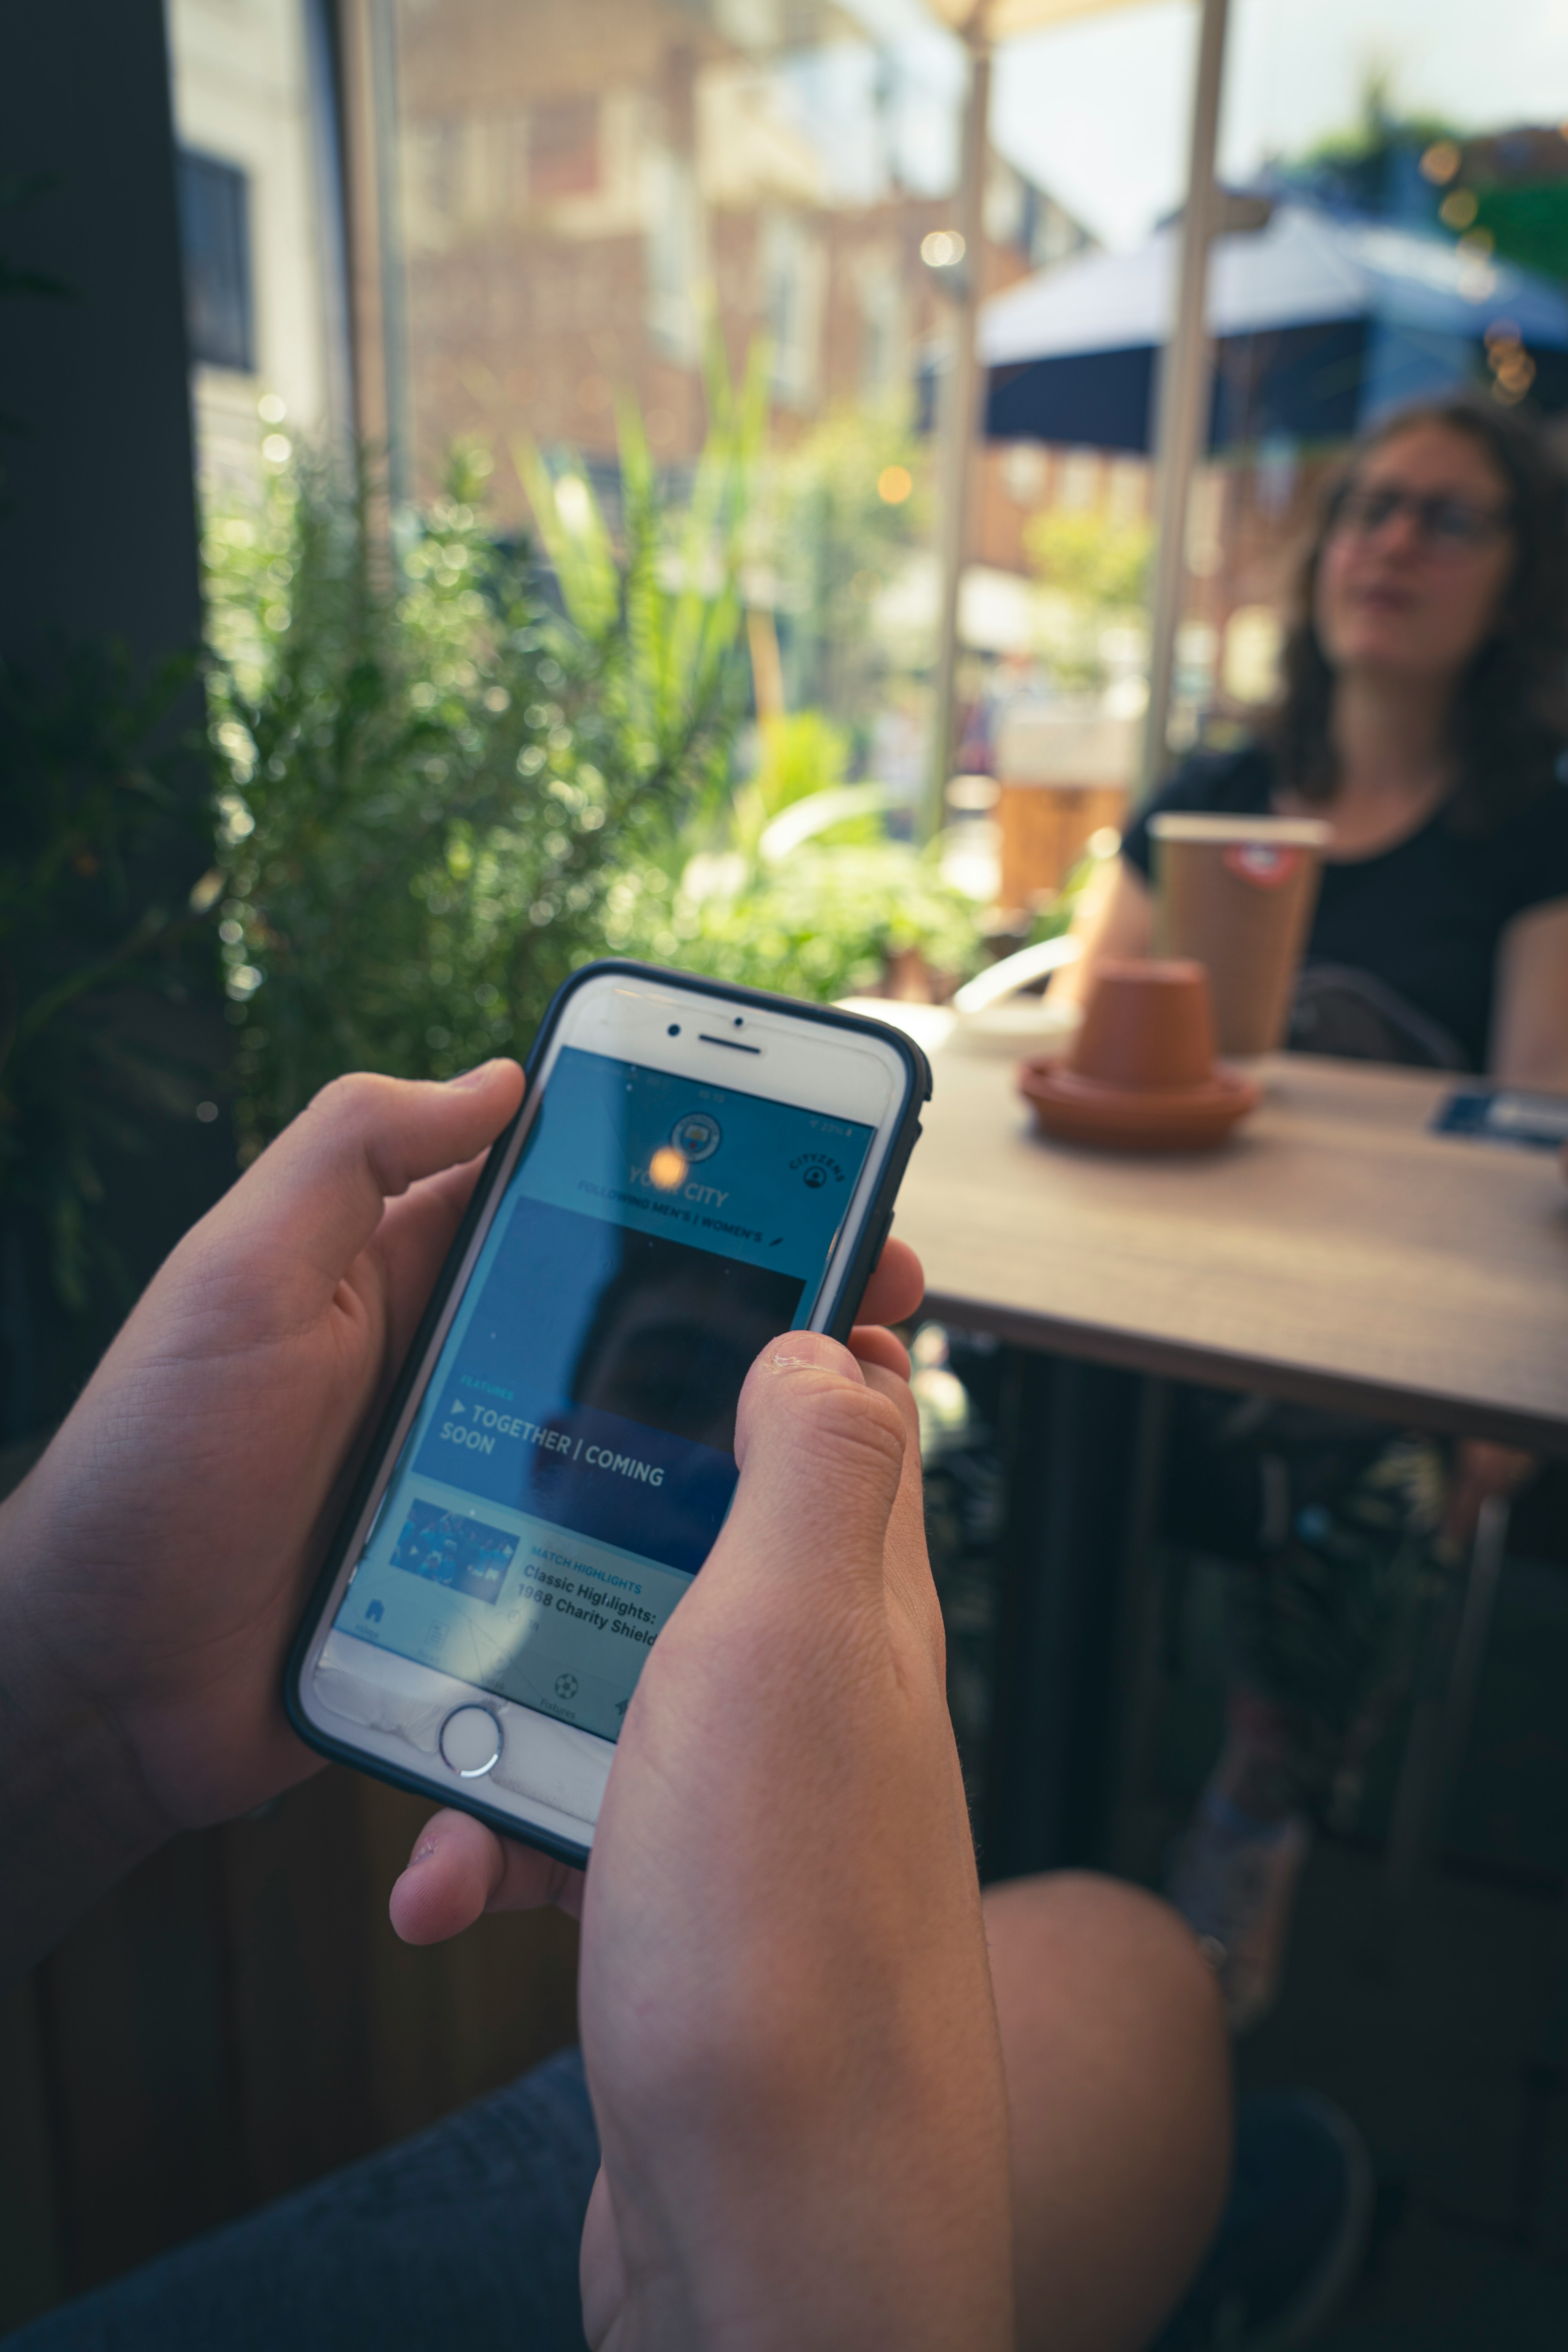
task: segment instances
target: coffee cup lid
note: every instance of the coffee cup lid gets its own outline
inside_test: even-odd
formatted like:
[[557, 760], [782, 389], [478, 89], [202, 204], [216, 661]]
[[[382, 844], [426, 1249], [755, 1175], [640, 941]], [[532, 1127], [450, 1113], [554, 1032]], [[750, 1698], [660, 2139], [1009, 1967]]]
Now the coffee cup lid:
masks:
[[1148, 828], [1154, 839], [1214, 844], [1255, 842], [1271, 846], [1323, 847], [1331, 838], [1331, 829], [1324, 821], [1262, 815], [1220, 814], [1164, 811], [1152, 814]]

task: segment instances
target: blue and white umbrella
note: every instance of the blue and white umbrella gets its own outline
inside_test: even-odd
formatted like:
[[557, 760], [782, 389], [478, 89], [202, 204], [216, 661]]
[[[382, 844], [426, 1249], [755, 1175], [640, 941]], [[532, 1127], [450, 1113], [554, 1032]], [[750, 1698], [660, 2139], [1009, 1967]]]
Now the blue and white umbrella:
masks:
[[[1298, 443], [1345, 439], [1384, 411], [1478, 377], [1489, 341], [1515, 387], [1526, 377], [1533, 398], [1549, 410], [1568, 406], [1568, 291], [1553, 281], [1434, 236], [1284, 200], [1259, 231], [1218, 236], [1210, 248], [1206, 313], [1215, 357], [1209, 449], [1288, 438]], [[1181, 233], [1171, 223], [1131, 253], [1091, 256], [1036, 275], [984, 304], [979, 332], [981, 362], [987, 372], [986, 434], [1142, 452], [1152, 447], [1157, 359], [1171, 320]]]

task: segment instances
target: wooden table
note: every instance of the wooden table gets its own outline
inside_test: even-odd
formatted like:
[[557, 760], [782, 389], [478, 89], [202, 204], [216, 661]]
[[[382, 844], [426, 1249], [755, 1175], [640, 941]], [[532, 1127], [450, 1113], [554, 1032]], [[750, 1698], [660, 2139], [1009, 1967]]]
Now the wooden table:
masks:
[[1118, 1809], [1131, 1780], [1156, 1611], [1145, 1570], [1158, 1503], [1169, 1380], [1253, 1391], [1445, 1433], [1475, 1435], [1568, 1455], [1568, 1194], [1554, 1156], [1432, 1136], [1428, 1124], [1451, 1079], [1291, 1055], [1267, 1064], [1263, 1106], [1219, 1152], [1129, 1158], [1055, 1145], [1036, 1133], [1008, 1064], [941, 1045], [942, 1017], [923, 1019], [936, 1085], [899, 1202], [897, 1230], [923, 1257], [931, 1313], [1014, 1344], [1002, 1434], [1011, 1499], [996, 1696], [981, 1838], [987, 1876], [1115, 1857]]
[[1432, 1136], [1428, 1122], [1452, 1079], [1289, 1055], [1267, 1064], [1262, 1107], [1218, 1153], [1135, 1158], [1058, 1146], [1037, 1135], [1008, 1065], [946, 1049], [933, 1054], [934, 1094], [899, 1202], [897, 1229], [925, 1261], [930, 1310], [949, 1322], [1090, 1361], [1348, 1410], [1438, 1432], [1489, 1437], [1543, 1452], [1568, 1454], [1568, 1191], [1552, 1155]]

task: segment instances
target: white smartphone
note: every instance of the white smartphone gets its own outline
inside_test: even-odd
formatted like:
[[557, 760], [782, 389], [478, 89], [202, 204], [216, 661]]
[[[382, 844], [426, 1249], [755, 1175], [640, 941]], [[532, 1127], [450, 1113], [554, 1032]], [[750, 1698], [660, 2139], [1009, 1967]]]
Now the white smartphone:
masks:
[[888, 1230], [931, 1074], [910, 1040], [874, 1021], [635, 964], [609, 961], [579, 971], [555, 999], [535, 1044], [523, 1108], [493, 1149], [294, 1645], [284, 1686], [289, 1718], [304, 1738], [333, 1757], [479, 1815], [504, 1832], [577, 1863], [586, 1856], [622, 1720], [647, 1654], [713, 1545], [735, 1486], [734, 1420], [741, 1382], [762, 1345], [791, 1327], [847, 1334]]

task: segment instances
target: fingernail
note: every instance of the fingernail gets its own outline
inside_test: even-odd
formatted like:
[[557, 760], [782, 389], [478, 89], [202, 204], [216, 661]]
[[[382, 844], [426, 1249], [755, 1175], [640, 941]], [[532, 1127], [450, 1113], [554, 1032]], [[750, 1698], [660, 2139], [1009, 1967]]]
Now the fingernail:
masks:
[[769, 1370], [780, 1373], [787, 1373], [798, 1370], [824, 1370], [847, 1381], [860, 1378], [859, 1369], [852, 1357], [847, 1366], [841, 1361], [828, 1361], [816, 1358], [800, 1358], [782, 1349], [771, 1351], [766, 1360]]
[[482, 1084], [488, 1073], [496, 1064], [494, 1057], [450, 1078], [445, 1082], [449, 1088], [458, 1089], [473, 1088]]

